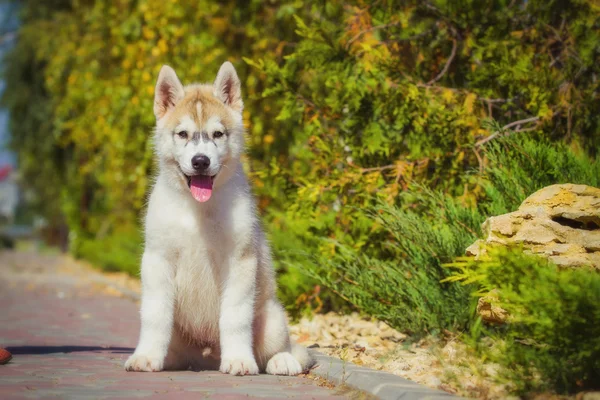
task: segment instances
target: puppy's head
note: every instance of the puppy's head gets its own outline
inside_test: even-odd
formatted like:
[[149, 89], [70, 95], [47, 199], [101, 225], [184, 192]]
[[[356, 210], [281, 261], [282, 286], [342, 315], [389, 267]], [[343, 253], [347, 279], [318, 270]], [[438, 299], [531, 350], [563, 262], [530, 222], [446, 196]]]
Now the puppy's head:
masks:
[[243, 105], [241, 98], [240, 81], [232, 64], [226, 61], [221, 67], [213, 84], [195, 84], [184, 87], [171, 67], [164, 65], [160, 71], [155, 90], [154, 112], [157, 120], [155, 142], [162, 168], [168, 169], [168, 179], [177, 186], [189, 190], [192, 196], [199, 202], [205, 202], [210, 199], [212, 192], [233, 175], [244, 149], [242, 113]]

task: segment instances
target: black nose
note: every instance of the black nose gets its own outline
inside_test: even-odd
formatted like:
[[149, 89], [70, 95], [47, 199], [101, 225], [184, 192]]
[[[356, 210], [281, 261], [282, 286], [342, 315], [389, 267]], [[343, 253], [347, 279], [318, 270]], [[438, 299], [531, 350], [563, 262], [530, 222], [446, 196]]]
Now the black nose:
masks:
[[206, 170], [209, 166], [210, 164], [210, 160], [207, 156], [202, 154], [198, 154], [193, 157], [191, 161], [192, 163], [193, 168], [198, 171]]

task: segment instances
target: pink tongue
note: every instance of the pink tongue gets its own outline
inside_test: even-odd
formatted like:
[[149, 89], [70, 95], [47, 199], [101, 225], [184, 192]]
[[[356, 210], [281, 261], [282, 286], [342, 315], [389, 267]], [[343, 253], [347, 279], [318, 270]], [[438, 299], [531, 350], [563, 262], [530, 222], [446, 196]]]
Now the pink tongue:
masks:
[[209, 176], [197, 175], [197, 176], [191, 176], [190, 189], [193, 197], [199, 202], [205, 202], [209, 200], [211, 196], [212, 192], [212, 178]]

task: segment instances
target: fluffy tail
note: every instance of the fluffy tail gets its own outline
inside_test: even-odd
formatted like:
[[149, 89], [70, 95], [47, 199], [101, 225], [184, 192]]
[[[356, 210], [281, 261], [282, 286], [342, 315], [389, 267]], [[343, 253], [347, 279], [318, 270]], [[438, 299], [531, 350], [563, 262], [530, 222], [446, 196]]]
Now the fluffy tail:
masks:
[[300, 364], [304, 372], [309, 370], [316, 364], [316, 360], [313, 358], [305, 347], [294, 342], [292, 342], [291, 349], [292, 354]]

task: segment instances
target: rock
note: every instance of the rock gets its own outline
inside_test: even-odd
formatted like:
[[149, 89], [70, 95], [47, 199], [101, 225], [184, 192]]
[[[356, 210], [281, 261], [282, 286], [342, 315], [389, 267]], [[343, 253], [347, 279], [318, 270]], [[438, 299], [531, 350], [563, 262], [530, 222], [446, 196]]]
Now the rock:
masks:
[[[539, 190], [525, 200], [515, 212], [489, 218], [483, 223], [482, 228], [486, 237], [484, 240], [479, 240], [467, 248], [467, 255], [478, 256], [485, 252], [485, 245], [502, 245], [519, 244], [532, 253], [546, 257], [556, 264], [563, 267], [575, 267], [590, 266], [600, 271], [600, 189], [584, 185], [566, 184], [557, 184]], [[483, 303], [481, 309], [488, 309]]]
[[506, 322], [509, 317], [508, 312], [496, 304], [500, 301], [497, 296], [497, 291], [494, 289], [484, 296], [478, 299], [478, 303], [476, 308], [478, 315], [480, 315], [483, 321], [494, 324], [502, 324]]
[[581, 397], [582, 400], [600, 400], [600, 392], [586, 392], [588, 393], [584, 393]]

